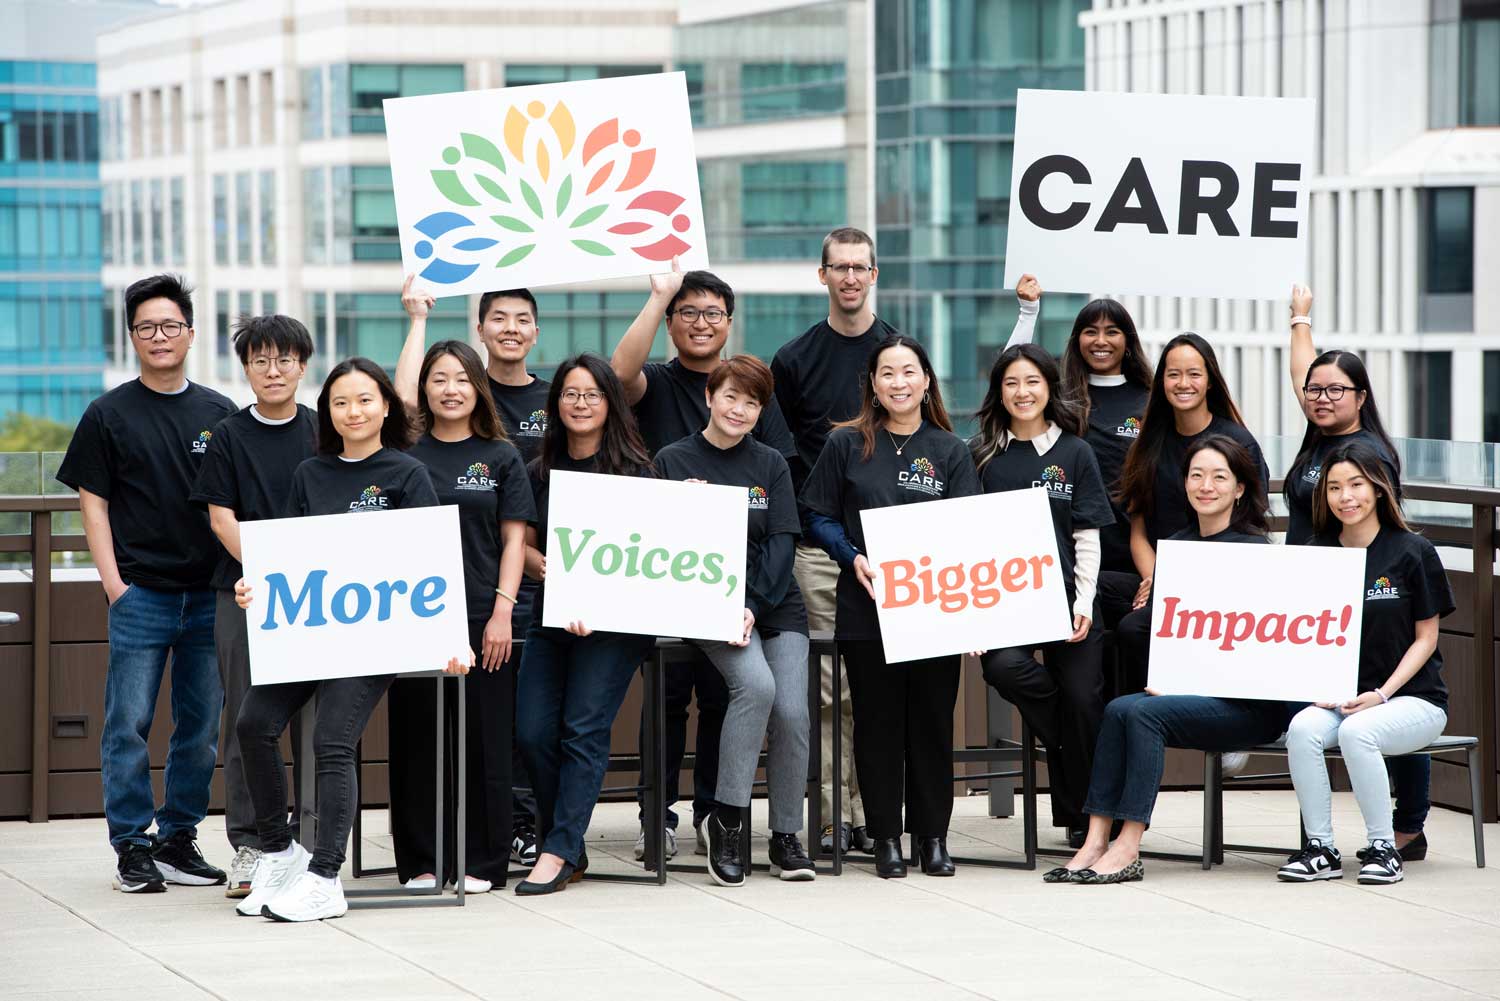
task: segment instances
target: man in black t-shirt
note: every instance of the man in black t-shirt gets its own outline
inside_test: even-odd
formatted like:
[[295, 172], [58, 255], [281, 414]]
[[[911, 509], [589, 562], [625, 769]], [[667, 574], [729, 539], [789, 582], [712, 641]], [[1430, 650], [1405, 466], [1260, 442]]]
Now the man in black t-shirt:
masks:
[[283, 518], [297, 465], [316, 454], [317, 415], [295, 401], [314, 344], [304, 324], [288, 316], [270, 315], [242, 319], [232, 341], [256, 402], [224, 419], [214, 428], [189, 500], [207, 508], [210, 524], [223, 549], [211, 582], [216, 593], [215, 642], [224, 697], [224, 739], [223, 754], [226, 832], [234, 854], [225, 895], [234, 898], [248, 896], [262, 848], [244, 772], [235, 725], [251, 681], [246, 611], [235, 602], [234, 584], [242, 576], [240, 526], [242, 522]]
[[[225, 396], [186, 380], [186, 359], [194, 337], [191, 292], [176, 276], [158, 275], [135, 282], [125, 292], [125, 313], [130, 340], [139, 359], [140, 375], [91, 402], [75, 431], [56, 478], [78, 491], [86, 538], [109, 604], [109, 656], [101, 746], [101, 775], [109, 837], [118, 857], [115, 887], [125, 892], [163, 892], [166, 881], [186, 885], [223, 884], [226, 874], [204, 860], [196, 845], [197, 826], [206, 813], [215, 766], [222, 694], [214, 648], [214, 594], [209, 584], [220, 553], [205, 512], [189, 503], [189, 494], [216, 425], [237, 408]], [[165, 767], [165, 803], [157, 810], [147, 741], [170, 652], [173, 730]]]

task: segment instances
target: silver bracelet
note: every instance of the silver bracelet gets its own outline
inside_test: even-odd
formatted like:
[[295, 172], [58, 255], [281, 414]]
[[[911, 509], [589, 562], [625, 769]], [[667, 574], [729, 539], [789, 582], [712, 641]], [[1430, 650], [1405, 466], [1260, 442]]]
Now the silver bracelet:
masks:
[[1374, 691], [1381, 698], [1383, 703], [1389, 703], [1390, 700], [1385, 694], [1381, 688], [1377, 687]]

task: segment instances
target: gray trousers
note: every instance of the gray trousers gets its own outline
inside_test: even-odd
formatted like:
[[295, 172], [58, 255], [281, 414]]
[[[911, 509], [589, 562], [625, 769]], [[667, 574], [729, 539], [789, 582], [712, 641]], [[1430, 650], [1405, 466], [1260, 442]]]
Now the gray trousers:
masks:
[[767, 778], [770, 827], [774, 833], [799, 833], [805, 820], [803, 807], [809, 755], [809, 720], [807, 675], [808, 636], [787, 631], [765, 641], [753, 630], [748, 646], [740, 647], [713, 641], [695, 641], [724, 677], [730, 696], [721, 736], [715, 801], [731, 806], [749, 806], [761, 745], [768, 740]]

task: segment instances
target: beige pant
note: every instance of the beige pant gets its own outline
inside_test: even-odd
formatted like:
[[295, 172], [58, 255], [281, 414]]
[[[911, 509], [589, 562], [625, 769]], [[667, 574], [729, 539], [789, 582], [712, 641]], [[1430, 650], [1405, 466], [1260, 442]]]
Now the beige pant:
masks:
[[[795, 556], [794, 575], [806, 606], [810, 630], [831, 630], [835, 627], [836, 588], [840, 568], [817, 546], [798, 545]], [[842, 698], [838, 712], [842, 737], [842, 819], [854, 826], [865, 826], [865, 818], [855, 769], [853, 749], [853, 717], [847, 678], [840, 664]], [[832, 822], [833, 752], [833, 657], [820, 657], [821, 673], [820, 727], [821, 733], [821, 815], [826, 823]]]

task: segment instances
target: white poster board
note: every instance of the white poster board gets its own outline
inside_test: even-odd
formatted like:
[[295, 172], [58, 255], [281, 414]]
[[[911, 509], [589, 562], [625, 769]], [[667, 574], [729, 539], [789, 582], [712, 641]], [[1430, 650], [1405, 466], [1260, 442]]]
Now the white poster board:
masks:
[[436, 297], [634, 276], [670, 270], [672, 256], [680, 256], [682, 270], [709, 267], [685, 76], [676, 72], [384, 100], [384, 109], [404, 270]]
[[1148, 686], [1160, 693], [1303, 702], [1340, 702], [1356, 696], [1363, 601], [1365, 550], [1324, 547], [1166, 541], [1159, 543], [1154, 578]]
[[240, 527], [244, 574], [253, 600], [247, 612], [252, 685], [444, 669], [451, 657], [467, 660], [470, 651], [458, 512], [453, 506], [243, 522]]
[[876, 603], [886, 661], [891, 663], [1066, 639], [1073, 631], [1046, 490], [1028, 489], [867, 510], [860, 513], [870, 565], [875, 575]]
[[748, 498], [746, 488], [635, 477], [552, 471], [549, 480], [547, 523], [544, 626], [562, 628], [575, 620], [596, 631], [730, 641], [743, 636]]
[[1023, 273], [1035, 274], [1046, 291], [1244, 298], [1284, 298], [1307, 271], [1308, 182], [1313, 172], [1316, 105], [1313, 99], [1229, 97], [1030, 90], [1018, 91], [1004, 282], [1014, 288]]

